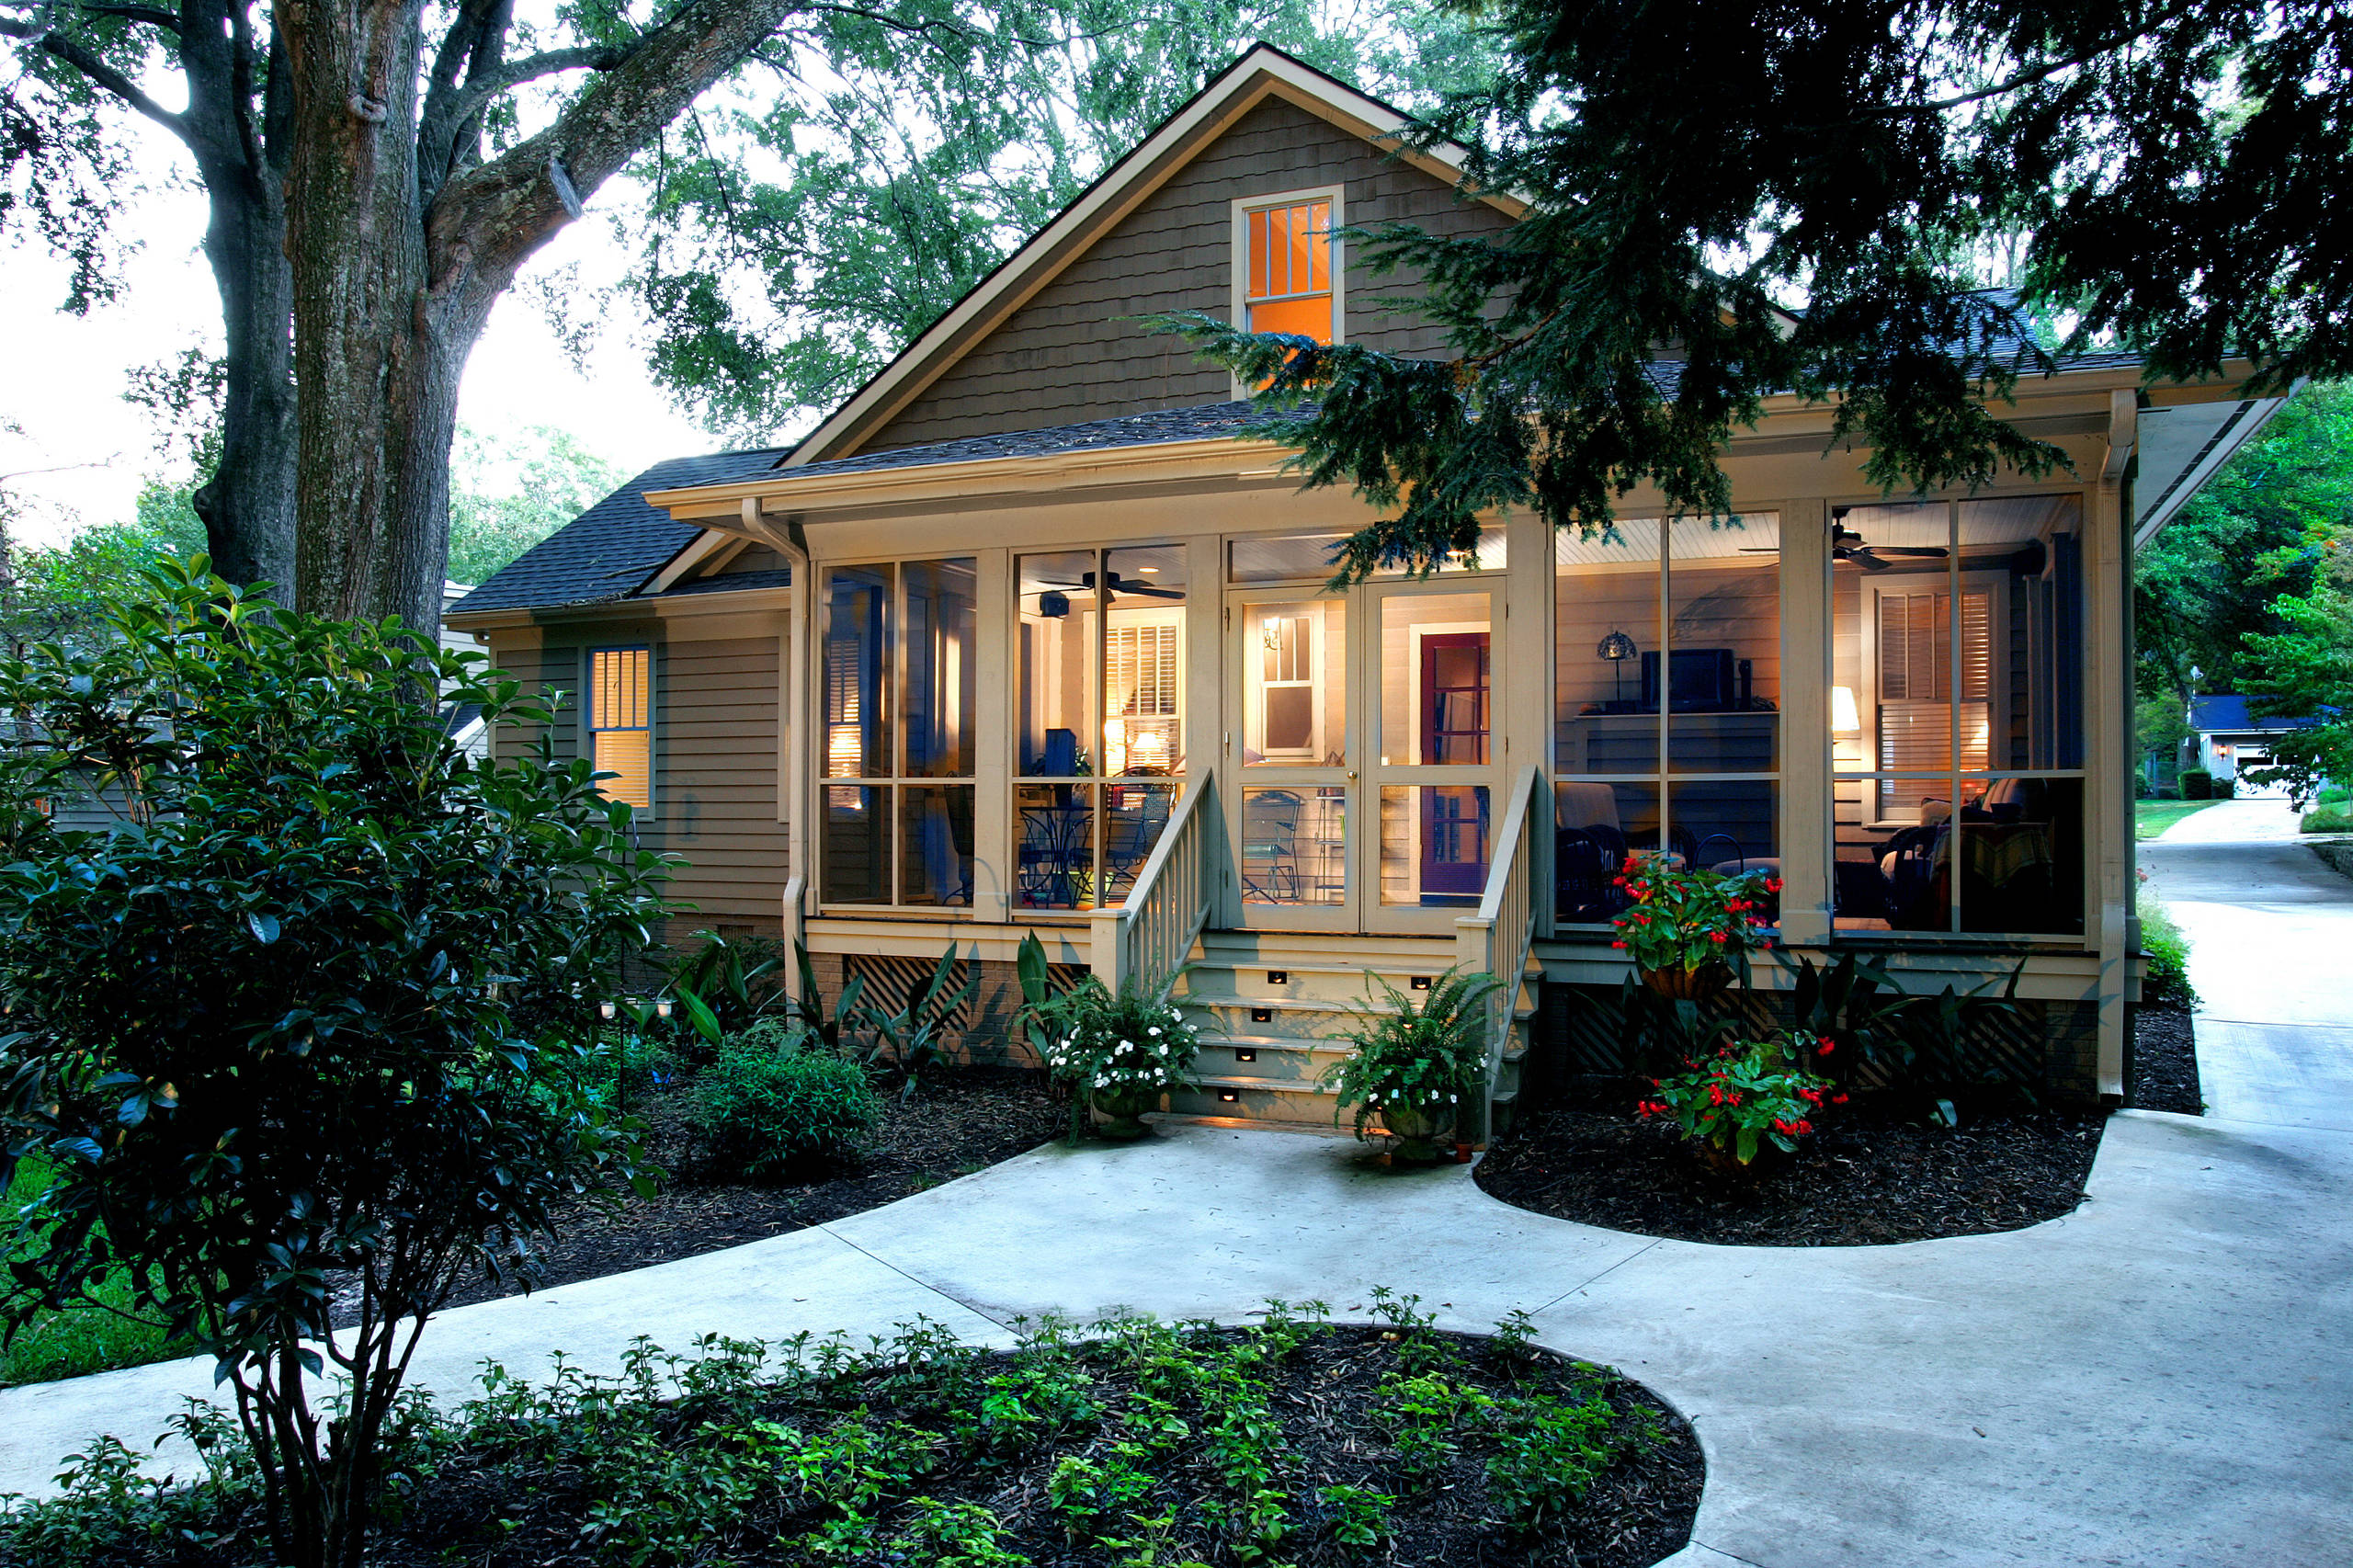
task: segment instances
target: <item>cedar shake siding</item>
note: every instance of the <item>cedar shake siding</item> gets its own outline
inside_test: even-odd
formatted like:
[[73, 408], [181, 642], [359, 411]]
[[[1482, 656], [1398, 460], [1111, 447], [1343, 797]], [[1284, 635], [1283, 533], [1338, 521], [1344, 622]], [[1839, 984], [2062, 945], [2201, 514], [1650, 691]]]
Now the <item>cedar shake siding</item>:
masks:
[[[774, 634], [694, 637], [692, 621], [660, 623], [625, 618], [563, 630], [560, 642], [550, 633], [493, 631], [493, 658], [529, 690], [552, 687], [577, 694], [588, 647], [651, 644], [654, 650], [653, 810], [642, 820], [642, 846], [682, 856], [668, 895], [690, 906], [669, 923], [672, 937], [711, 926], [773, 930], [789, 869], [786, 826], [779, 819], [779, 681], [785, 617], [779, 615]], [[579, 754], [581, 717], [576, 696], [568, 696], [555, 726], [556, 751], [565, 760]], [[524, 756], [537, 740], [536, 726], [507, 725], [495, 736], [496, 753], [504, 760]], [[742, 618], [730, 616], [730, 633], [742, 630]]]
[[[1458, 200], [1451, 186], [1279, 97], [1253, 108], [857, 449], [874, 451], [1226, 401], [1233, 391], [1225, 370], [1198, 363], [1182, 340], [1148, 331], [1135, 317], [1188, 308], [1228, 319], [1233, 308], [1232, 201], [1320, 186], [1343, 186], [1343, 218], [1349, 226], [1406, 221], [1444, 234], [1500, 232], [1510, 221], [1491, 205]], [[1442, 335], [1426, 323], [1382, 312], [1381, 304], [1415, 294], [1417, 281], [1404, 272], [1378, 280], [1353, 266], [1347, 275], [1345, 331], [1349, 340], [1406, 354], [1433, 355], [1443, 351]]]

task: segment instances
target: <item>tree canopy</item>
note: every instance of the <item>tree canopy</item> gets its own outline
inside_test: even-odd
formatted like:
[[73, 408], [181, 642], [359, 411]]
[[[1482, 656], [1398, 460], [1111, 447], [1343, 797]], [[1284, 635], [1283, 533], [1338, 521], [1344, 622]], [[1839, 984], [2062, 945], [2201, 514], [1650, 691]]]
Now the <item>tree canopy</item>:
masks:
[[[1780, 392], [1831, 404], [1835, 443], [1868, 447], [1868, 476], [1889, 490], [1926, 490], [2053, 471], [2064, 456], [1998, 415], [2016, 382], [2077, 351], [2122, 347], [2144, 355], [2151, 376], [2201, 377], [2247, 360], [2259, 388], [2353, 370], [2353, 250], [2339, 192], [2353, 183], [2353, 31], [2327, 0], [1995, 4], [1993, 0], [1791, 0], [1737, 6], [1687, 0], [1501, 0], [1486, 11], [1506, 59], [1492, 88], [1452, 96], [1416, 131], [1467, 146], [1467, 183], [1526, 197], [1528, 217], [1501, 237], [1446, 239], [1399, 225], [1360, 236], [1371, 267], [1419, 268], [1428, 311], [1450, 331], [1449, 358], [1414, 361], [1359, 346], [1257, 338], [1205, 317], [1172, 322], [1277, 403], [1313, 399], [1313, 417], [1283, 427], [1311, 484], [1347, 483], [1390, 515], [1349, 540], [1338, 563], [1347, 577], [1389, 563], [1422, 569], [1472, 547], [1482, 514], [1524, 505], [1565, 526], [1606, 527], [1617, 498], [1647, 481], [1680, 513], [1722, 515], [1730, 500], [1717, 449]], [[1996, 251], [2014, 267], [2015, 293], [1981, 288]], [[2055, 352], [2036, 340], [2037, 322], [2059, 325]]]

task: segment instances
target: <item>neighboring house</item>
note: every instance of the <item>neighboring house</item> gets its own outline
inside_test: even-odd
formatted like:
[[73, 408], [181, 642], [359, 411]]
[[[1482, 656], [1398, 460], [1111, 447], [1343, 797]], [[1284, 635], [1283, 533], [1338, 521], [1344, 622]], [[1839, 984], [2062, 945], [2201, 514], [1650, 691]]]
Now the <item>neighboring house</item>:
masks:
[[2135, 969], [2128, 554], [2269, 411], [2228, 383], [2143, 389], [2134, 358], [2099, 355], [2021, 384], [2007, 416], [2069, 452], [2072, 475], [1899, 501], [1877, 494], [1856, 449], [1827, 450], [1830, 411], [1782, 398], [1725, 450], [1739, 526], [1662, 520], [1655, 495], [1630, 496], [1615, 540], [1582, 541], [1524, 514], [1495, 522], [1472, 569], [1326, 591], [1329, 548], [1370, 515], [1343, 490], [1299, 491], [1277, 447], [1241, 439], [1245, 390], [1136, 318], [1183, 307], [1411, 352], [1444, 352], [1438, 331], [1381, 307], [1414, 285], [1353, 269], [1333, 227], [1402, 219], [1458, 233], [1502, 231], [1519, 210], [1503, 194], [1461, 200], [1445, 152], [1392, 155], [1397, 113], [1264, 46], [1211, 84], [799, 445], [658, 464], [500, 574], [449, 612], [511, 672], [576, 694], [556, 744], [593, 756], [642, 815], [644, 843], [686, 858], [675, 892], [699, 911], [672, 926], [804, 935], [830, 985], [853, 971], [886, 985], [954, 942], [999, 995], [1020, 938], [1036, 931], [1058, 960], [1157, 983], [1191, 956], [1179, 986], [1207, 1027], [1203, 1090], [1172, 1109], [1329, 1125], [1331, 1101], [1313, 1093], [1337, 1007], [1372, 970], [1404, 983], [1460, 962], [1525, 981], [1490, 1040], [1498, 1108], [1515, 1095], [1523, 1049], [1565, 1072], [1620, 1067], [1612, 871], [1630, 848], [1780, 874], [1780, 938], [1816, 959], [1852, 947], [1925, 989], [2018, 978], [2027, 1023], [1983, 1042], [1991, 1062], [2064, 1096], [2120, 1095]]
[[2183, 747], [2193, 756], [2183, 767], [2208, 770], [2218, 782], [2235, 780], [2241, 768], [2264, 766], [2269, 759], [2269, 746], [2280, 734], [2313, 724], [2311, 719], [2294, 720], [2258, 715], [2250, 710], [2248, 698], [2241, 695], [2222, 694], [2192, 698], [2189, 707], [2189, 724], [2194, 735]]

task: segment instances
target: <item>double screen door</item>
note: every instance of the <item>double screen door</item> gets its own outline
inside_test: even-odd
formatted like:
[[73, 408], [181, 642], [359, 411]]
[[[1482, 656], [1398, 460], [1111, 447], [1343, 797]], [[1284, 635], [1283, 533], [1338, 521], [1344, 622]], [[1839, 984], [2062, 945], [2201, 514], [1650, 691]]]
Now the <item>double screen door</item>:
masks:
[[1446, 578], [1424, 583], [1368, 585], [1340, 596], [1312, 589], [1231, 589], [1226, 608], [1228, 692], [1223, 783], [1245, 928], [1360, 932], [1450, 931], [1455, 917], [1476, 905], [1484, 889], [1498, 785], [1496, 722], [1503, 673], [1495, 659], [1501, 585], [1499, 579]]

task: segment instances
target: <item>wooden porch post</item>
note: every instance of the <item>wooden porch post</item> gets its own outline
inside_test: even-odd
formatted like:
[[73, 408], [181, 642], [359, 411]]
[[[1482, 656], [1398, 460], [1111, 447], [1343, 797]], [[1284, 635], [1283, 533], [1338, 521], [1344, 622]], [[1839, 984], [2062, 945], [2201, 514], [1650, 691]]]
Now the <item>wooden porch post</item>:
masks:
[[1831, 597], [1829, 588], [1830, 523], [1826, 501], [1817, 498], [1789, 503], [1783, 509], [1780, 541], [1782, 732], [1779, 839], [1783, 888], [1780, 905], [1781, 937], [1785, 945], [1823, 946], [1830, 939], [1835, 907], [1832, 829], [1835, 794], [1831, 723]]
[[975, 666], [974, 860], [971, 910], [975, 922], [1002, 923], [1012, 919], [1017, 878], [1013, 779], [1015, 639], [1017, 630], [1010, 550], [979, 551], [976, 562]]
[[2105, 1098], [2123, 1095], [2127, 997], [2131, 960], [2126, 926], [2133, 901], [2131, 881], [2131, 807], [2125, 787], [2133, 675], [2124, 660], [2129, 647], [2130, 590], [2125, 573], [2131, 520], [2125, 511], [2126, 483], [2137, 442], [2137, 394], [2125, 388], [2111, 393], [2107, 455], [2086, 529], [2086, 574], [2091, 599], [2085, 683], [2092, 700], [2086, 704], [2086, 834], [2097, 915], [2086, 933], [2097, 946], [2097, 1091]]
[[[1503, 741], [1496, 776], [1507, 785], [1528, 766], [1538, 767], [1543, 781], [1544, 807], [1540, 821], [1530, 824], [1539, 936], [1549, 936], [1553, 928], [1553, 820], [1551, 790], [1556, 676], [1553, 528], [1530, 508], [1520, 508], [1506, 520], [1506, 576], [1504, 629], [1495, 642], [1508, 674], [1502, 681], [1506, 710], [1500, 715]], [[1508, 810], [1499, 797], [1493, 810], [1499, 824]]]

